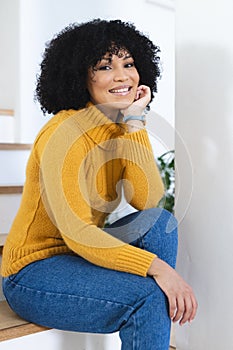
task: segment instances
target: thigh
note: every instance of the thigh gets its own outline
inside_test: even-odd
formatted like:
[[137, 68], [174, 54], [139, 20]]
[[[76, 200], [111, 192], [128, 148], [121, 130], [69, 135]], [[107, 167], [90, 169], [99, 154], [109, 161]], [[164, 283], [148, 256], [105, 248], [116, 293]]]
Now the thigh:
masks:
[[105, 231], [123, 241], [127, 243], [133, 242], [139, 239], [145, 235], [158, 221], [164, 210], [161, 208], [150, 208], [145, 210], [133, 212], [119, 219], [104, 229]]
[[158, 300], [164, 298], [159, 288], [151, 277], [146, 278], [135, 275], [103, 268], [96, 266], [81, 258], [75, 255], [60, 255], [32, 263], [23, 269], [17, 274], [4, 279], [4, 292], [9, 303], [13, 310], [21, 316], [29, 321], [43, 325], [48, 327], [74, 331], [86, 332], [109, 333], [119, 330], [126, 322], [146, 297], [152, 293], [157, 293]]

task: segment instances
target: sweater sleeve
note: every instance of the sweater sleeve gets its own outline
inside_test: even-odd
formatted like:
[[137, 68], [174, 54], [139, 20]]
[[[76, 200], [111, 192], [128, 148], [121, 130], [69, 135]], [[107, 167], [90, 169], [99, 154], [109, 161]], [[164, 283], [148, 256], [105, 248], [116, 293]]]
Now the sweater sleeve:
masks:
[[126, 133], [122, 139], [122, 154], [123, 152], [122, 160], [124, 168], [124, 192], [127, 202], [137, 209], [140, 210], [151, 208], [156, 206], [164, 193], [164, 186], [158, 169], [155, 160], [147, 132], [144, 128], [138, 131], [130, 133]]
[[[65, 242], [70, 249], [87, 260], [97, 265], [117, 270], [145, 276], [156, 254], [154, 254], [127, 244], [115, 238], [98, 227], [93, 223], [91, 205], [89, 201], [89, 190], [86, 185], [85, 160], [86, 154], [84, 143], [77, 141], [77, 135], [75, 135], [76, 142], [74, 141], [71, 129], [67, 130], [63, 127], [59, 133], [59, 127], [49, 135], [43, 134], [37, 142], [37, 155], [40, 166], [40, 177], [41, 189], [44, 205], [50, 218], [61, 234]], [[79, 138], [81, 141], [81, 134]]]

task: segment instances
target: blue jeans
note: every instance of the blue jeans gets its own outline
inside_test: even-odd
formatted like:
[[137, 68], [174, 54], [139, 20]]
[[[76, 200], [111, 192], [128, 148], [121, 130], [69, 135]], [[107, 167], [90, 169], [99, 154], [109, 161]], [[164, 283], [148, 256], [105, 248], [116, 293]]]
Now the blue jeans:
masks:
[[[6, 299], [13, 310], [23, 318], [31, 322], [57, 329], [81, 332], [102, 333], [112, 333], [118, 331], [122, 342], [122, 350], [167, 350], [169, 346], [170, 328], [171, 323], [168, 313], [168, 305], [167, 298], [152, 277], [143, 277], [136, 275], [107, 269], [94, 265], [74, 254], [64, 254], [31, 263], [16, 274], [3, 279], [3, 289]], [[142, 215], [141, 225], [136, 225], [135, 230], [139, 230], [138, 238], [130, 244], [155, 253], [173, 267], [175, 266], [177, 250], [177, 223], [172, 214], [163, 209], [153, 208], [146, 211], [147, 215], [156, 217], [153, 224], [147, 232], [141, 235], [148, 222]], [[129, 215], [117, 221], [114, 225], [119, 227], [126, 224], [132, 229], [136, 218], [141, 212], [137, 212]]]

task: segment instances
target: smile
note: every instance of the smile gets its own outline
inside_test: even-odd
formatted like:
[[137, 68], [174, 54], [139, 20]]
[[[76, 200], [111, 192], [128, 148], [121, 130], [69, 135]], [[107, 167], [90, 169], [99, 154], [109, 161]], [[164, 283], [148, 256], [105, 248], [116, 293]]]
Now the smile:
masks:
[[121, 87], [109, 90], [110, 93], [124, 95], [128, 93], [131, 89], [133, 87], [129, 86], [126, 86], [128, 87]]

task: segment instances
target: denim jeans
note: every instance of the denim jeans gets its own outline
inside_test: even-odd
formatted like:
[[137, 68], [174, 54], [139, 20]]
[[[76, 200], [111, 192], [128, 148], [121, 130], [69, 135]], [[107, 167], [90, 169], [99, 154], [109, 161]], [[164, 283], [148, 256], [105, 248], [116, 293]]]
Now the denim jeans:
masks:
[[[3, 289], [6, 299], [13, 310], [23, 318], [31, 322], [57, 329], [81, 332], [102, 333], [112, 333], [118, 331], [122, 342], [121, 350], [168, 350], [171, 324], [168, 312], [168, 303], [165, 295], [152, 277], [145, 277], [104, 268], [95, 265], [74, 254], [63, 254], [31, 263], [16, 274], [3, 279]], [[153, 252], [173, 267], [175, 266], [177, 250], [177, 226], [176, 219], [167, 210], [154, 208], [146, 211], [147, 216], [141, 215], [141, 224], [134, 225], [136, 217], [145, 211], [131, 214], [117, 221], [113, 226], [118, 227], [128, 225], [139, 231], [138, 238], [130, 244]], [[148, 224], [147, 215], [156, 218], [147, 232], [143, 233]]]

